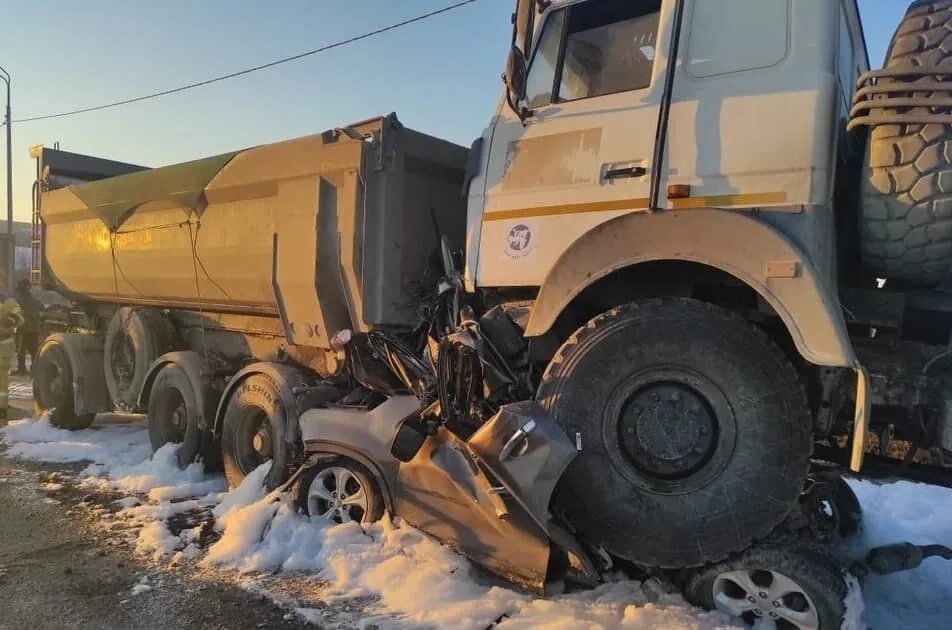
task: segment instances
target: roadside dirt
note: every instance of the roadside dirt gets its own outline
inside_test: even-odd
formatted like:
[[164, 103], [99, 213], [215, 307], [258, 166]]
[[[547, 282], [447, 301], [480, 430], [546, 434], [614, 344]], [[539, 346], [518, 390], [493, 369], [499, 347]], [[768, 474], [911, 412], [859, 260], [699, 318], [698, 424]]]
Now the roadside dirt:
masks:
[[[44, 481], [50, 481], [47, 471], [55, 468], [67, 473], [78, 471], [82, 466], [58, 465], [43, 466], [11, 459], [0, 453], [0, 628], [161, 629], [179, 627], [207, 629], [316, 628], [268, 599], [232, 585], [205, 579], [188, 571], [160, 570], [135, 557], [122, 532], [111, 531], [98, 516], [105, 509], [103, 498], [84, 496], [69, 488], [41, 487]], [[13, 400], [12, 419], [28, 416], [29, 400]]]

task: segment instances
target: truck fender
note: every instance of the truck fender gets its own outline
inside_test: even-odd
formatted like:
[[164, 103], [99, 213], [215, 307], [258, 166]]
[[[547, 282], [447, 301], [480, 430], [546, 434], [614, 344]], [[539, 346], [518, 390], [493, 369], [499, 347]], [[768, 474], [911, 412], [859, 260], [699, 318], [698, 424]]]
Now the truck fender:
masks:
[[310, 457], [320, 457], [329, 454], [349, 458], [359, 463], [370, 472], [380, 490], [387, 511], [394, 515], [394, 502], [392, 492], [392, 484], [396, 482], [387, 478], [376, 463], [371, 458], [352, 448], [338, 443], [320, 440], [308, 441], [306, 447]]
[[201, 430], [208, 430], [210, 426], [210, 419], [214, 417], [215, 410], [213, 397], [208, 394], [208, 382], [204, 375], [204, 362], [198, 353], [191, 351], [176, 351], [164, 354], [155, 360], [149, 367], [137, 400], [137, 409], [141, 411], [147, 411], [152, 387], [157, 375], [162, 368], [169, 364], [174, 364], [178, 366], [184, 371], [195, 394], [199, 412], [198, 425]]
[[[101, 413], [112, 411], [112, 406], [105, 382], [103, 355], [103, 339], [97, 336], [74, 333], [55, 333], [44, 339], [43, 346], [54, 341], [64, 349], [69, 360], [73, 379], [74, 407], [76, 414]], [[42, 346], [37, 354], [42, 353]]]
[[262, 374], [269, 378], [277, 385], [281, 401], [287, 411], [288, 429], [284, 437], [288, 443], [294, 443], [297, 439], [299, 434], [298, 425], [298, 418], [303, 410], [299, 407], [295, 389], [310, 383], [310, 379], [299, 369], [288, 365], [271, 362], [257, 362], [244, 367], [231, 378], [219, 400], [214, 418], [214, 436], [220, 436], [226, 407], [232, 394], [242, 381], [254, 374]]
[[801, 355], [814, 365], [857, 368], [858, 363], [845, 326], [838, 297], [833, 289], [826, 287], [809, 258], [779, 231], [748, 213], [703, 208], [684, 211], [626, 214], [596, 226], [577, 240], [562, 254], [545, 279], [533, 308], [525, 334], [528, 338], [540, 336], [549, 331], [560, 314], [585, 288], [615, 271], [646, 262], [669, 261], [689, 261], [713, 267], [730, 274], [756, 291], [780, 316]]

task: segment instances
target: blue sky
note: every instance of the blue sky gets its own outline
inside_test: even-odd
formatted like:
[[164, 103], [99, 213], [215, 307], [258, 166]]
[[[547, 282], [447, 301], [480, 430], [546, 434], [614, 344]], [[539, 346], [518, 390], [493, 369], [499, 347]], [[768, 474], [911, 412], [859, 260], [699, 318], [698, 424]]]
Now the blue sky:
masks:
[[[508, 45], [512, 0], [480, 0], [475, 4], [373, 39], [215, 85], [120, 108], [47, 121], [15, 124], [13, 150], [16, 219], [28, 220], [32, 165], [27, 153], [29, 145], [59, 141], [63, 149], [149, 165], [166, 164], [318, 131], [396, 110], [405, 125], [467, 145], [487, 124], [499, 94], [501, 73]], [[118, 0], [48, 0], [44, 2], [8, 1], [0, 18], [0, 64], [13, 75], [13, 119], [103, 103], [176, 86], [320, 46], [449, 4], [450, 0], [170, 0], [155, 2]], [[860, 0], [873, 66], [879, 66], [894, 28], [908, 5], [908, 0]], [[0, 168], [0, 191], [6, 185]]]

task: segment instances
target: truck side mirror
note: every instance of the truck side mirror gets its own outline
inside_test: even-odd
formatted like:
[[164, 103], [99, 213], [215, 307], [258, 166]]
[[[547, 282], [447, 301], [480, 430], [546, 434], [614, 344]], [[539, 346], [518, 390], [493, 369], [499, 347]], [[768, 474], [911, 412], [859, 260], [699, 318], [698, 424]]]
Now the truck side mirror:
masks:
[[519, 104], [525, 99], [526, 95], [527, 71], [527, 64], [526, 59], [521, 49], [514, 45], [510, 51], [507, 63], [506, 71], [504, 79], [508, 90], [508, 96], [510, 101], [510, 105], [515, 109], [519, 108]]
[[531, 49], [535, 14], [538, 9], [536, 0], [517, 0], [515, 12], [512, 17], [513, 27], [513, 44], [519, 47], [526, 56]]

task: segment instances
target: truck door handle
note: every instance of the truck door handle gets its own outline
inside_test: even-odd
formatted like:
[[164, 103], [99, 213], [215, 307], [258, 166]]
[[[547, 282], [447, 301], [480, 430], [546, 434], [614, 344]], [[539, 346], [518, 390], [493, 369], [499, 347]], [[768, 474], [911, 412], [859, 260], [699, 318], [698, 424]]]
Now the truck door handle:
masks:
[[625, 166], [627, 167], [611, 168], [605, 171], [603, 178], [610, 181], [615, 179], [643, 177], [647, 174], [647, 169], [640, 166]]

